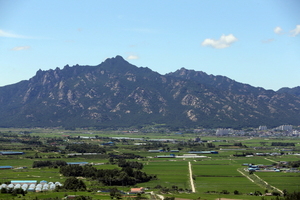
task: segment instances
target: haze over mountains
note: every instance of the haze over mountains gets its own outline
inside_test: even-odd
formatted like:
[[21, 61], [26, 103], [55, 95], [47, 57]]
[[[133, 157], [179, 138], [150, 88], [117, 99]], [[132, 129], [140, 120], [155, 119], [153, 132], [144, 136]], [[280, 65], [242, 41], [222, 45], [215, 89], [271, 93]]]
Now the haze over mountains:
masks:
[[39, 71], [30, 79], [14, 84], [0, 87], [0, 127], [52, 127], [61, 126], [66, 128], [75, 127], [97, 127], [101, 128], [127, 126], [141, 126], [154, 123], [161, 124], [171, 127], [231, 127], [235, 128], [248, 127], [257, 127], [262, 124], [271, 127], [287, 124], [300, 125], [300, 87], [292, 88], [283, 88], [277, 91], [267, 90], [240, 83], [223, 76], [208, 75], [204, 72], [191, 70], [183, 68], [171, 73], [162, 75], [147, 68], [139, 67], [129, 64], [120, 55], [106, 60], [97, 66], [66, 66], [62, 69], [56, 68], [55, 70]]

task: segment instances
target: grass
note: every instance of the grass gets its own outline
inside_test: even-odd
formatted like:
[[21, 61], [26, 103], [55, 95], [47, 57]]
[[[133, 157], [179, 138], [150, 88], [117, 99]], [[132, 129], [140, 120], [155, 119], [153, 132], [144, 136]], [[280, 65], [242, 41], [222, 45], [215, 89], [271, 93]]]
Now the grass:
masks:
[[189, 182], [187, 174], [188, 172], [188, 163], [185, 161], [169, 161], [156, 159], [148, 162], [146, 164], [143, 169], [146, 173], [153, 174], [157, 175], [158, 179], [159, 180], [154, 180], [148, 183], [138, 184], [138, 186], [149, 187], [150, 187], [152, 190], [155, 186], [160, 185], [164, 187], [169, 187], [169, 189], [172, 185], [176, 185], [180, 188], [186, 189], [185, 188], [189, 189]]
[[286, 189], [288, 192], [299, 191], [300, 181], [300, 173], [286, 173], [282, 172], [280, 173], [256, 172], [256, 175], [263, 179], [264, 180], [271, 185], [282, 190]]

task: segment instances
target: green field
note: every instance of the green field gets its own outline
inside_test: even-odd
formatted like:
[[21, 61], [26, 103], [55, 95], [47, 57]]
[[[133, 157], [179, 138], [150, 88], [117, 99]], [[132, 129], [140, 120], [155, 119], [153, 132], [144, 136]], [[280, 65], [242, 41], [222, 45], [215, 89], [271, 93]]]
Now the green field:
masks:
[[[101, 163], [101, 165], [93, 165], [98, 169], [110, 169], [119, 168], [118, 166], [109, 163], [108, 155], [113, 154], [118, 155], [124, 153], [131, 153], [145, 157], [132, 160], [133, 161], [143, 162], [144, 166], [142, 171], [148, 174], [156, 175], [157, 178], [148, 182], [137, 184], [133, 186], [119, 186], [118, 189], [125, 191], [129, 191], [133, 187], [144, 187], [149, 189], [145, 192], [152, 191], [158, 194], [161, 192], [160, 188], [168, 188], [177, 187], [180, 191], [173, 191], [163, 195], [165, 196], [189, 199], [196, 199], [201, 197], [201, 199], [214, 200], [219, 198], [244, 199], [260, 199], [262, 198], [248, 194], [258, 191], [264, 193], [266, 189], [260, 185], [252, 182], [246, 177], [236, 170], [246, 168], [242, 163], [248, 163], [270, 165], [282, 161], [300, 161], [300, 156], [289, 154], [278, 156], [269, 156], [235, 157], [234, 155], [242, 153], [268, 152], [272, 151], [279, 152], [278, 148], [271, 150], [271, 142], [286, 142], [295, 143], [296, 153], [299, 153], [299, 145], [300, 139], [278, 138], [271, 139], [234, 137], [222, 138], [223, 142], [214, 142], [215, 148], [209, 149], [219, 151], [219, 154], [209, 154], [207, 158], [154, 158], [158, 155], [166, 155], [169, 153], [149, 153], [146, 147], [133, 145], [135, 141], [115, 141], [115, 146], [105, 146], [106, 155], [79, 156], [70, 157], [66, 154], [75, 152], [64, 152], [67, 145], [71, 143], [81, 143], [98, 144], [112, 140], [110, 139], [77, 139], [77, 136], [124, 137], [158, 139], [168, 138], [189, 141], [197, 135], [195, 134], [177, 135], [173, 134], [147, 133], [126, 134], [119, 131], [90, 131], [94, 134], [86, 134], [87, 131], [69, 131], [49, 129], [30, 129], [30, 136], [43, 143], [38, 145], [18, 142], [0, 142], [1, 147], [0, 151], [24, 151], [25, 155], [14, 155], [0, 156], [0, 166], [28, 167], [24, 169], [4, 169], [0, 171], [0, 182], [2, 183], [14, 180], [30, 180], [59, 182], [63, 183], [68, 178], [59, 174], [59, 168], [51, 168], [47, 167], [37, 168], [32, 168], [33, 161], [62, 160], [68, 162], [78, 162]], [[44, 192], [38, 193], [29, 193], [23, 197], [19, 195], [12, 198], [19, 199], [30, 200], [35, 198], [42, 199], [57, 197], [61, 198], [72, 194], [89, 196], [95, 199], [110, 199], [109, 193], [98, 193], [97, 190], [104, 188], [111, 188], [88, 178], [82, 178], [88, 188], [86, 192], [75, 191]], [[254, 172], [257, 176], [276, 188], [290, 192], [299, 191], [300, 179], [300, 173], [268, 172]], [[62, 142], [58, 146], [61, 152], [42, 152], [42, 149], [48, 146], [47, 140], [53, 138], [60, 138]], [[189, 177], [188, 162], [192, 163], [192, 170], [196, 192], [191, 194], [191, 185]], [[149, 148], [154, 149], [163, 148], [176, 149], [181, 146], [175, 143], [161, 143], [162, 147], [150, 146]], [[18, 134], [23, 129], [1, 129], [0, 133], [11, 134], [15, 134], [21, 138], [25, 136]], [[177, 155], [187, 154], [188, 151], [199, 148], [207, 148], [205, 146], [182, 146], [182, 150]], [[0, 199], [12, 199], [11, 194], [0, 194]], [[205, 140], [210, 140], [221, 139], [212, 136], [200, 137]], [[233, 143], [242, 142], [244, 146], [240, 147], [234, 146]], [[220, 150], [220, 145], [229, 149], [235, 150]], [[125, 199], [135, 199], [131, 196], [122, 197]], [[0, 135], [0, 138], [11, 137]], [[235, 195], [233, 191], [238, 191], [239, 194]], [[275, 197], [264, 197], [269, 200]], [[225, 191], [229, 192], [229, 194], [221, 194]], [[69, 134], [72, 138], [65, 138]], [[149, 199], [149, 195], [142, 196]], [[265, 149], [258, 148], [263, 146]]]

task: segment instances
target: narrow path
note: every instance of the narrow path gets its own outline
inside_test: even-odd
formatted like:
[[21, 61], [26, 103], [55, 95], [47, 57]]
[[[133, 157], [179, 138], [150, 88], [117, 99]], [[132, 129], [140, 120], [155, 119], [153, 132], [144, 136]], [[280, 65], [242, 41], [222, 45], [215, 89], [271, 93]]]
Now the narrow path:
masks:
[[191, 163], [189, 161], [189, 170], [190, 180], [192, 192], [194, 193], [195, 191], [194, 183], [192, 175]]
[[283, 191], [278, 188], [276, 188], [276, 187], [271, 185], [265, 181], [255, 174], [253, 175], [256, 177], [266, 185], [266, 188], [268, 185], [271, 189], [279, 191], [282, 195], [283, 193]]
[[155, 199], [164, 200], [164, 196], [159, 194], [157, 194], [152, 191], [150, 192], [146, 192], [146, 194], [150, 194], [151, 195], [151, 199], [154, 199], [157, 200]]
[[277, 163], [278, 163], [278, 161], [272, 160], [268, 158], [263, 158], [265, 159], [272, 162]]
[[247, 178], [252, 182], [254, 183], [254, 180], [253, 180], [239, 169], [237, 169], [237, 171]]
[[245, 173], [244, 173], [239, 169], [237, 169], [237, 171], [247, 178], [252, 182], [265, 189], [271, 189], [279, 191], [282, 195], [283, 193], [283, 191], [278, 188], [275, 187], [271, 185], [265, 181], [255, 174], [252, 175], [255, 177], [251, 178], [250, 177], [250, 176]]
[[155, 195], [157, 196], [162, 200], [164, 200], [164, 196], [157, 194]]

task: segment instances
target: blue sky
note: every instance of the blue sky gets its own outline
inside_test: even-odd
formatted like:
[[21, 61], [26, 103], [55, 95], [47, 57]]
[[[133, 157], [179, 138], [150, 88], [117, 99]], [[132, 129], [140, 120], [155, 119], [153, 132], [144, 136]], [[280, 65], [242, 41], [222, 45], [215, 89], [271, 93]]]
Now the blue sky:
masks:
[[85, 1], [73, 0], [0, 0], [0, 86], [11, 84], [33, 77], [39, 69], [45, 70], [62, 68], [66, 65], [96, 65], [108, 58], [120, 55], [133, 64], [139, 67], [147, 67], [161, 74], [173, 72], [182, 67], [215, 75], [223, 75], [240, 82], [267, 89], [277, 90], [282, 87], [293, 87], [300, 86], [300, 1], [296, 0], [245, 0], [241, 1], [219, 0], [89, 0]]

